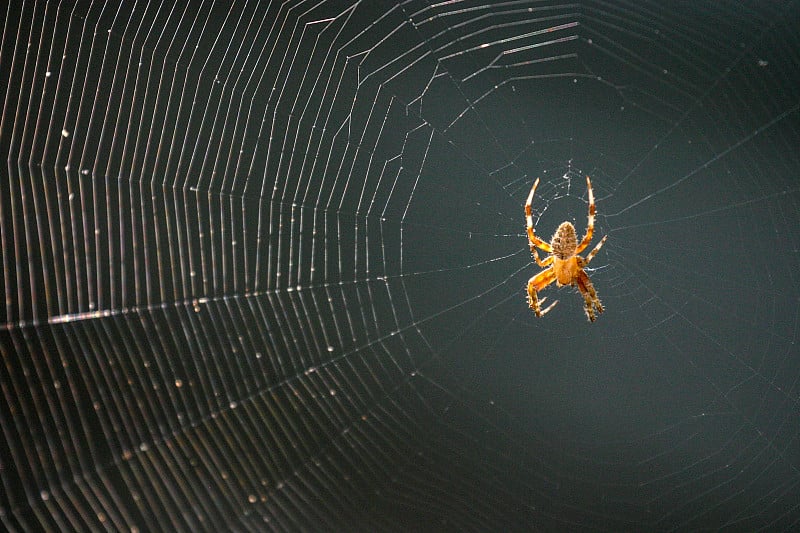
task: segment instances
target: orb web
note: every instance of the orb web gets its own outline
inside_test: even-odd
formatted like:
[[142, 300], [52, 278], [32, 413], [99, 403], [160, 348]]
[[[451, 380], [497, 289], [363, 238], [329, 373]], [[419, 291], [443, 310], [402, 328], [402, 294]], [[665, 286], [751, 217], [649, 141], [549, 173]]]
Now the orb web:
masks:
[[[14, 1], [4, 9], [0, 70], [8, 73], [0, 130], [0, 147], [6, 158], [0, 204], [4, 304], [0, 309], [3, 390], [0, 519], [8, 530], [415, 529], [491, 530], [523, 528], [627, 530], [794, 529], [798, 520], [798, 309], [800, 116], [798, 2], [647, 5], [633, 2], [253, 2], [134, 3]], [[541, 320], [526, 305], [525, 283], [540, 270], [529, 254], [523, 206], [534, 179], [542, 179], [533, 206], [537, 234], [546, 240], [563, 220], [586, 231], [586, 175], [591, 176], [597, 207], [594, 245], [606, 234], [609, 240], [587, 270], [607, 310], [590, 325], [577, 290], [550, 286], [541, 295], [562, 303]]]

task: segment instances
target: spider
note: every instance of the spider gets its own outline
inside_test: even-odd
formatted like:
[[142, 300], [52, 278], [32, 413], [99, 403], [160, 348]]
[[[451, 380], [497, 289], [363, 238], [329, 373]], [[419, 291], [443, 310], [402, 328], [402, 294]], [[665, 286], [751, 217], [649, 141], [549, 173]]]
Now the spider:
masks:
[[[579, 255], [591, 243], [594, 228], [595, 206], [590, 177], [586, 176], [589, 202], [587, 232], [582, 241], [578, 245], [575, 227], [569, 221], [561, 222], [549, 244], [535, 236], [531, 211], [531, 205], [535, 191], [539, 183], [539, 178], [535, 181], [525, 204], [525, 211], [530, 249], [539, 267], [549, 267], [531, 278], [527, 283], [528, 304], [539, 318], [551, 310], [559, 301], [553, 301], [543, 312], [540, 306], [547, 298], [537, 299], [537, 293], [554, 281], [558, 287], [569, 285], [576, 286], [584, 298], [584, 308], [590, 323], [596, 320], [595, 308], [599, 315], [604, 309], [590, 280], [584, 269], [598, 252], [607, 238], [607, 234], [585, 258]], [[536, 247], [550, 254], [542, 261], [537, 252]]]

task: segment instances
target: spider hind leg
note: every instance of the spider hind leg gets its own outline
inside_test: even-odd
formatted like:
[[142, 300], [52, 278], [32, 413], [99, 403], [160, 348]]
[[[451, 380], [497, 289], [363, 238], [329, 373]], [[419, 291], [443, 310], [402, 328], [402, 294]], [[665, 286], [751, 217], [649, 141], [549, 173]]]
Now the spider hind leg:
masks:
[[528, 299], [528, 305], [535, 313], [536, 317], [541, 317], [551, 310], [558, 302], [558, 300], [554, 301], [545, 309], [541, 311], [541, 305], [546, 301], [546, 297], [539, 300], [537, 293], [555, 280], [555, 274], [551, 267], [530, 278], [527, 285]]
[[595, 308], [598, 314], [602, 313], [604, 309], [595, 290], [591, 281], [586, 273], [582, 270], [580, 270], [576, 282], [577, 282], [577, 286], [584, 299], [584, 307], [587, 317], [590, 322], [594, 322], [596, 319]]

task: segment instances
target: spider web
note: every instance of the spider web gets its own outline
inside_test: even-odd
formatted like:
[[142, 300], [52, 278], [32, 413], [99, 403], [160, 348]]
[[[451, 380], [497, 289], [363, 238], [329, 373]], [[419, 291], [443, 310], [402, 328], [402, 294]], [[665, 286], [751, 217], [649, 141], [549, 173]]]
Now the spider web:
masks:
[[[800, 47], [798, 2], [442, 2], [111, 2], [14, 0], [4, 8], [0, 71], [7, 73], [0, 137], [6, 164], [0, 196], [3, 295], [0, 519], [7, 530], [185, 530], [407, 529], [792, 530], [800, 523], [799, 335], [800, 191]], [[591, 175], [598, 211], [594, 238], [610, 237], [587, 270], [607, 310], [593, 325], [586, 321], [577, 291], [549, 286], [542, 294], [561, 303], [540, 320], [526, 307], [524, 283], [537, 272], [525, 237], [523, 205], [533, 180], [542, 178], [533, 207], [537, 232], [546, 239], [563, 219], [586, 231], [586, 175]]]

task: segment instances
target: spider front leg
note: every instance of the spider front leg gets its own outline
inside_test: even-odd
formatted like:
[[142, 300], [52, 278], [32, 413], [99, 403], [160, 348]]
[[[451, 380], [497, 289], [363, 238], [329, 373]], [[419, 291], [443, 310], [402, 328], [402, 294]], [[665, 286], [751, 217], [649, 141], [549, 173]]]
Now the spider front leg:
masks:
[[529, 307], [534, 311], [537, 317], [541, 317], [552, 309], [558, 302], [557, 300], [550, 304], [545, 310], [541, 310], [540, 305], [545, 302], [546, 298], [538, 299], [537, 292], [542, 290], [548, 285], [555, 281], [555, 274], [551, 267], [530, 278], [527, 285]]
[[575, 253], [581, 253], [591, 242], [593, 236], [596, 211], [593, 192], [591, 182], [589, 177], [587, 174], [586, 178], [589, 204], [588, 209], [587, 232], [586, 234], [578, 246]]
[[530, 249], [540, 266], [544, 266], [544, 264], [539, 258], [535, 247], [537, 247], [548, 253], [553, 252], [550, 244], [544, 241], [537, 236], [535, 234], [533, 223], [531, 207], [534, 194], [540, 180], [537, 178], [532, 187], [525, 205], [526, 225]]

